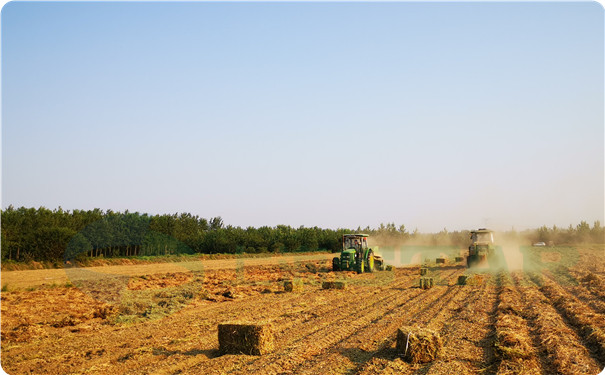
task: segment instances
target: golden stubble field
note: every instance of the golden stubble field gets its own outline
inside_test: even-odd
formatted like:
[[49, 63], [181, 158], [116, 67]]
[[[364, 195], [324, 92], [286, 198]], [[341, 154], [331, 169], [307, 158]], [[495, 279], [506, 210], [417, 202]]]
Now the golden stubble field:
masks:
[[[484, 273], [483, 282], [476, 285], [457, 285], [458, 276], [469, 273], [463, 265], [450, 262], [429, 267], [436, 286], [427, 290], [418, 288], [419, 266], [398, 267], [394, 270], [360, 275], [350, 272], [331, 273], [329, 257], [291, 261], [276, 258], [261, 264], [238, 263], [233, 267], [161, 271], [160, 264], [149, 274], [137, 272], [131, 274], [105, 273], [105, 277], [79, 279], [67, 272], [71, 284], [40, 285], [1, 292], [1, 360], [3, 369], [10, 374], [208, 374], [249, 373], [272, 374], [453, 374], [598, 374], [605, 366], [605, 264], [603, 246], [586, 246], [575, 249], [577, 256], [573, 263], [564, 264], [553, 261], [545, 266], [508, 272]], [[276, 350], [264, 356], [218, 355], [217, 323], [234, 320], [270, 321], [276, 337]], [[440, 333], [444, 346], [438, 360], [425, 364], [408, 364], [398, 357], [395, 350], [396, 330], [404, 325], [430, 328]], [[294, 278], [303, 279], [304, 291], [296, 293], [284, 293], [283, 282]], [[346, 290], [322, 290], [321, 281], [343, 279], [349, 284]]]

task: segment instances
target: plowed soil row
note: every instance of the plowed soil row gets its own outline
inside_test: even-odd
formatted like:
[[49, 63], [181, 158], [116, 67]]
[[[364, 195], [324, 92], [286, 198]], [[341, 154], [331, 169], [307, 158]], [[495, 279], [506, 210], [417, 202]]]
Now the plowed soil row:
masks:
[[389, 342], [373, 355], [372, 359], [363, 364], [357, 369], [356, 374], [410, 374], [414, 373], [423, 374], [467, 374], [483, 372], [493, 359], [492, 350], [493, 342], [490, 315], [495, 297], [495, 289], [486, 282], [479, 286], [467, 286], [451, 285], [445, 297], [440, 299], [430, 307], [415, 315], [407, 324], [412, 323], [432, 329], [440, 333], [444, 344], [441, 356], [432, 363], [411, 365], [401, 360], [395, 352], [395, 336], [390, 337]]
[[441, 358], [434, 362], [426, 365], [416, 371], [415, 374], [472, 374], [483, 373], [491, 368], [494, 360], [493, 347], [493, 311], [496, 299], [496, 289], [488, 278], [481, 286], [460, 286], [470, 291], [467, 299], [457, 306], [451, 306], [450, 314], [444, 324], [439, 331], [443, 339], [444, 346]]
[[601, 284], [598, 277], [594, 274], [590, 272], [573, 268], [567, 268], [564, 270], [568, 273], [572, 280], [570, 281], [567, 277], [563, 280], [548, 272], [543, 272], [542, 275], [547, 277], [551, 280], [565, 289], [568, 293], [592, 308], [597, 314], [605, 314], [605, 283]]
[[584, 288], [597, 299], [602, 302], [605, 302], [605, 277], [601, 276], [589, 271], [573, 268], [569, 270], [569, 271], [576, 280], [580, 286]]
[[566, 289], [568, 293], [574, 296], [579, 300], [586, 304], [595, 312], [601, 315], [605, 315], [605, 298], [600, 298], [591, 293], [583, 286], [567, 286]]
[[502, 375], [518, 374], [537, 375], [542, 373], [540, 361], [538, 354], [538, 349], [533, 345], [529, 330], [528, 324], [522, 315], [521, 297], [518, 290], [514, 286], [509, 274], [501, 272], [498, 276], [500, 286], [499, 290], [496, 321], [495, 325], [496, 331], [496, 353], [500, 360], [498, 368], [497, 374]]
[[[343, 306], [335, 311], [334, 316], [316, 316], [310, 321], [285, 334], [278, 334], [277, 341], [278, 351], [262, 357], [250, 357], [248, 361], [244, 360], [233, 361], [231, 356], [224, 356], [200, 365], [191, 370], [200, 373], [209, 373], [218, 369], [228, 373], [249, 373], [257, 371], [261, 371], [266, 374], [289, 372], [294, 370], [302, 364], [308, 367], [308, 362], [328, 348], [354, 334], [365, 327], [378, 320], [384, 315], [406, 303], [413, 302], [416, 297], [422, 300], [429, 298], [433, 293], [427, 294], [407, 281], [407, 284], [396, 284], [379, 293], [375, 290], [359, 287], [362, 290], [351, 290], [347, 292], [333, 290], [326, 292], [332, 301], [343, 300]], [[352, 303], [346, 294], [362, 293], [364, 302]], [[447, 271], [448, 277], [460, 271], [456, 269]]]
[[[438, 285], [431, 289], [423, 291], [423, 298], [417, 298], [411, 301], [403, 302], [387, 312], [378, 320], [358, 331], [312, 360], [310, 364], [305, 364], [303, 368], [295, 372], [303, 374], [318, 374], [325, 368], [325, 364], [330, 363], [332, 368], [338, 369], [339, 372], [350, 373], [369, 360], [383, 348], [390, 347], [395, 341], [397, 329], [403, 325], [412, 325], [421, 323], [420, 319], [425, 324], [434, 319], [443, 312], [444, 307], [453, 301], [460, 301], [467, 295], [460, 288]], [[445, 280], [452, 281], [461, 272], [455, 272]]]
[[542, 367], [549, 373], [574, 374], [596, 374], [600, 371], [600, 367], [590, 354], [575, 331], [567, 325], [565, 321], [553, 306], [551, 302], [540, 292], [537, 285], [532, 282], [523, 274], [515, 273], [513, 278], [522, 298], [523, 306], [523, 316], [527, 319], [534, 344], [539, 343], [540, 355], [544, 358]]
[[555, 282], [549, 277], [543, 277], [533, 274], [531, 279], [542, 285], [539, 290], [550, 300], [553, 305], [572, 327], [574, 328], [587, 344], [588, 348], [594, 356], [599, 362], [600, 367], [605, 367], [605, 321], [602, 315], [598, 314], [581, 302]]

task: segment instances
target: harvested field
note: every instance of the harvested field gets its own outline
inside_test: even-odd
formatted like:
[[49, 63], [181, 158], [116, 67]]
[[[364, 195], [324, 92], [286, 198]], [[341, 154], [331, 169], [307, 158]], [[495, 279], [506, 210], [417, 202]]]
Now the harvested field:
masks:
[[[481, 282], [459, 285], [459, 277], [469, 274], [462, 263], [429, 264], [425, 275], [420, 275], [418, 266], [395, 268], [391, 271], [362, 274], [351, 272], [331, 272], [330, 258], [288, 262], [276, 257], [273, 264], [245, 264], [235, 267], [177, 270], [170, 264], [163, 273], [157, 264], [151, 274], [105, 272], [105, 278], [76, 280], [71, 284], [38, 285], [36, 276], [32, 285], [2, 292], [2, 367], [10, 374], [40, 373], [145, 374], [212, 374], [282, 374], [383, 374], [597, 374], [605, 367], [603, 298], [600, 294], [603, 268], [592, 263], [603, 260], [598, 248], [582, 251], [578, 263], [534, 272], [485, 272], [475, 277]], [[397, 333], [404, 326], [438, 334], [440, 347], [438, 358], [427, 362], [401, 357], [397, 345]], [[223, 354], [219, 349], [219, 323], [243, 322], [244, 331], [229, 330], [223, 352], [248, 354]], [[433, 288], [418, 288], [421, 276], [434, 279]], [[324, 289], [324, 285], [347, 285], [344, 289], [334, 288]], [[296, 293], [284, 292], [290, 281]], [[252, 341], [239, 343], [238, 334]]]

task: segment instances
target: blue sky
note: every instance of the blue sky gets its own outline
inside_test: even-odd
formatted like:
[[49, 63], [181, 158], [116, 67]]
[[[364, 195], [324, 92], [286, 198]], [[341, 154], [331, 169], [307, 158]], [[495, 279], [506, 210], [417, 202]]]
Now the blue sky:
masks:
[[156, 213], [190, 212], [205, 217], [222, 216], [226, 223], [243, 226], [278, 225], [337, 227], [377, 226], [390, 221], [423, 231], [466, 229], [487, 225], [498, 229], [577, 224], [581, 220], [604, 220], [603, 9], [598, 3], [156, 3], [11, 2], [2, 8], [2, 208], [11, 205], [72, 209], [98, 208]]

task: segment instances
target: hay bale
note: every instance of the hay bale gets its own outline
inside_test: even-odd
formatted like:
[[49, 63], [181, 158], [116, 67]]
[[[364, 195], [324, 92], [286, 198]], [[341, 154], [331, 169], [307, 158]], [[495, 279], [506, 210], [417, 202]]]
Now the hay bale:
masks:
[[455, 257], [455, 262], [462, 262], [464, 259], [464, 257]]
[[288, 280], [284, 281], [284, 290], [287, 292], [298, 292], [303, 291], [304, 287], [302, 279], [295, 279], [293, 280]]
[[346, 289], [347, 285], [346, 281], [324, 281], [322, 284], [322, 288], [325, 289]]
[[444, 258], [436, 258], [436, 263], [439, 264], [444, 264], [446, 263], [446, 259]]
[[237, 354], [260, 355], [266, 354], [274, 350], [274, 335], [269, 323], [256, 323], [256, 324], [240, 322], [219, 323], [218, 328], [219, 352], [222, 354]]
[[480, 275], [476, 274], [467, 278], [466, 282], [466, 286], [467, 285], [479, 286], [483, 284], [484, 280], [484, 275]]
[[385, 269], [387, 271], [392, 271], [394, 270], [394, 266], [390, 265], [387, 265]]
[[420, 288], [424, 289], [428, 289], [432, 287], [434, 284], [433, 278], [429, 277], [423, 277], [425, 278], [420, 278]]
[[479, 286], [483, 284], [485, 275], [484, 277], [484, 275], [473, 274], [475, 275], [462, 275], [458, 277], [458, 285], [466, 285]]
[[405, 326], [398, 329], [397, 333], [396, 350], [397, 354], [410, 363], [425, 363], [430, 362], [436, 359], [440, 353], [443, 345], [439, 334], [433, 330], [408, 326]]
[[422, 267], [420, 269], [420, 275], [423, 276], [427, 274], [428, 270], [428, 268]]

